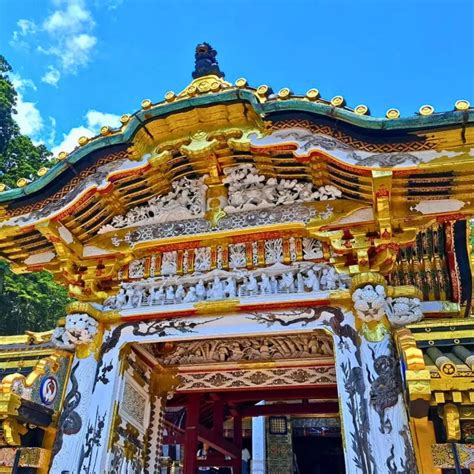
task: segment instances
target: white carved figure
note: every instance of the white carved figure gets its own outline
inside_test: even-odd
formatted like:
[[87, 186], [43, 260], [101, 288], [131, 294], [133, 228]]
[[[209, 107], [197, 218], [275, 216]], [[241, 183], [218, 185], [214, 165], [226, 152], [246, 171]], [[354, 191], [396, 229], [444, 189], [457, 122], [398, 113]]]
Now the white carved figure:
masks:
[[307, 277], [304, 281], [305, 286], [313, 291], [319, 291], [320, 289], [320, 282], [318, 277], [313, 269], [309, 269], [307, 273]]
[[135, 308], [141, 306], [142, 304], [144, 293], [144, 289], [138, 285], [134, 286], [134, 291], [131, 298], [131, 306]]
[[181, 303], [184, 299], [186, 295], [186, 293], [182, 284], [179, 284], [176, 290], [175, 295], [175, 300], [177, 303]]
[[56, 328], [53, 333], [52, 340], [58, 347], [68, 349], [74, 349], [77, 345], [91, 343], [98, 331], [98, 322], [87, 314], [83, 313], [78, 313], [76, 314], [71, 314], [66, 316], [65, 326]]
[[274, 294], [278, 293], [278, 282], [275, 276], [273, 274], [270, 278], [271, 293]]
[[224, 210], [228, 213], [265, 208], [280, 205], [286, 205], [298, 202], [306, 202], [318, 200], [328, 200], [340, 198], [342, 194], [337, 188], [331, 185], [321, 186], [316, 190], [311, 182], [299, 182], [295, 179], [277, 179], [273, 177], [267, 178], [259, 173], [253, 164], [241, 164], [224, 170], [226, 177], [223, 182], [229, 186], [228, 195], [228, 203]]
[[386, 299], [385, 288], [381, 285], [374, 286], [372, 285], [367, 285], [363, 288], [360, 288], [354, 291], [352, 298], [357, 316], [364, 322], [379, 321], [382, 319], [386, 311]]
[[289, 293], [294, 292], [294, 278], [292, 273], [290, 272], [286, 272], [288, 273], [283, 274], [280, 284], [280, 289], [284, 292]]
[[203, 280], [199, 280], [199, 281], [196, 286], [196, 295], [199, 301], [207, 299], [206, 298], [206, 289], [204, 285]]
[[213, 300], [219, 300], [224, 299], [225, 296], [224, 287], [218, 276], [215, 276], [209, 293], [208, 299]]
[[270, 279], [265, 273], [261, 277], [260, 290], [260, 294], [264, 295], [267, 294], [271, 294], [272, 292], [272, 287]]
[[184, 298], [183, 301], [185, 303], [190, 303], [197, 302], [198, 300], [198, 298], [196, 294], [196, 288], [194, 287], [190, 287], [188, 292]]
[[230, 298], [235, 298], [237, 295], [237, 288], [235, 280], [233, 277], [226, 278], [226, 282], [224, 290], [225, 295]]
[[[305, 291], [305, 284], [303, 274], [300, 272], [298, 272], [296, 276], [297, 278], [297, 285], [296, 285], [298, 294], [299, 293], [304, 293]], [[312, 271], [311, 269], [310, 271]]]
[[175, 301], [175, 297], [174, 288], [173, 286], [170, 286], [166, 287], [166, 292], [165, 290], [166, 297], [165, 301], [169, 303], [174, 303]]
[[125, 293], [126, 297], [126, 303], [124, 307], [125, 307], [129, 308], [133, 306], [133, 297], [135, 293], [135, 291], [134, 287], [130, 285], [131, 286], [128, 286]]
[[164, 196], [158, 196], [151, 199], [147, 205], [133, 208], [124, 216], [118, 216], [113, 219], [111, 223], [102, 227], [98, 233], [104, 233], [113, 230], [132, 226], [147, 225], [194, 218], [203, 216], [205, 212], [205, 198], [207, 187], [204, 182], [207, 175], [197, 179], [193, 179], [183, 178], [172, 183], [172, 190]]
[[400, 327], [420, 321], [423, 317], [423, 314], [420, 300], [417, 298], [399, 297], [394, 299], [390, 298], [387, 299], [387, 315], [390, 322], [396, 328]]
[[246, 284], [246, 289], [249, 295], [253, 295], [254, 296], [258, 294], [258, 283], [256, 279], [253, 274], [250, 274], [247, 285]]

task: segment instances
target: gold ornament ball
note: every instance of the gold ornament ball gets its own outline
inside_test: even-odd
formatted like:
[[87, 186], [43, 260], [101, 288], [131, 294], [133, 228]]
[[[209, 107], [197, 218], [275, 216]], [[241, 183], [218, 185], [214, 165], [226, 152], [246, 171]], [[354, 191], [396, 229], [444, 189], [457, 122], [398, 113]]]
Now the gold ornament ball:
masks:
[[88, 138], [84, 136], [83, 136], [79, 138], [78, 142], [80, 146], [84, 146], [85, 145], [89, 142], [89, 138]]
[[141, 105], [142, 109], [146, 109], [144, 110], [151, 108], [152, 104], [151, 100], [147, 99], [144, 99], [141, 103]]
[[61, 161], [66, 159], [68, 155], [65, 151], [61, 151], [58, 155], [58, 160], [62, 160]]
[[102, 128], [101, 126], [100, 133], [102, 136], [106, 136], [110, 134], [110, 128], [107, 126], [103, 126]]
[[434, 107], [430, 105], [424, 105], [420, 107], [419, 112], [421, 115], [426, 116], [432, 115], [434, 112]]
[[331, 100], [331, 105], [335, 107], [340, 107], [345, 105], [345, 99], [343, 98], [344, 97], [339, 95], [334, 97]]
[[235, 84], [238, 88], [242, 88], [246, 87], [247, 83], [247, 80], [244, 78], [240, 78], [236, 80]]
[[164, 95], [165, 99], [167, 102], [171, 102], [175, 100], [176, 96], [176, 95], [173, 91], [169, 91]]
[[396, 119], [400, 117], [400, 112], [398, 109], [392, 108], [386, 111], [386, 118], [391, 119]]
[[359, 105], [355, 107], [354, 112], [358, 115], [368, 115], [369, 111], [368, 107], [366, 105], [362, 104]]
[[290, 97], [291, 93], [291, 92], [289, 88], [282, 88], [278, 93], [278, 97], [281, 99], [286, 99]]
[[262, 85], [257, 88], [257, 94], [263, 96], [267, 94], [269, 90], [269, 86], [265, 85]]
[[127, 124], [130, 120], [130, 116], [126, 114], [125, 114], [121, 116], [120, 120], [123, 125]]
[[46, 167], [42, 167], [37, 171], [37, 175], [40, 177], [44, 176], [48, 171], [50, 169]]
[[25, 178], [21, 178], [16, 181], [17, 187], [19, 187], [21, 188], [27, 185], [29, 181]]
[[220, 88], [220, 86], [219, 82], [215, 81], [213, 81], [210, 86], [210, 88], [213, 92], [217, 92]]
[[192, 96], [196, 94], [197, 92], [197, 88], [194, 86], [189, 86], [187, 89], [187, 91], [188, 95]]
[[460, 110], [462, 111], [467, 110], [470, 108], [470, 104], [469, 101], [465, 100], [457, 100], [455, 104], [455, 108], [456, 110]]
[[7, 185], [3, 183], [0, 183], [0, 193], [7, 190]]
[[319, 90], [314, 88], [310, 89], [306, 92], [306, 98], [310, 100], [315, 100], [319, 98], [320, 94]]

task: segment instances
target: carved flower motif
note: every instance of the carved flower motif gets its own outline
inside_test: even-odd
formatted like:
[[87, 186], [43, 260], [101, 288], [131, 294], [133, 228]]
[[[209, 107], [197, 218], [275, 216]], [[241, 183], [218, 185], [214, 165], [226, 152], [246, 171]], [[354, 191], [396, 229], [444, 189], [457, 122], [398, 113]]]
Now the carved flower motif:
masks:
[[380, 321], [384, 315], [386, 310], [385, 288], [381, 285], [374, 286], [372, 285], [367, 285], [363, 288], [359, 288], [353, 293], [352, 298], [357, 316], [364, 322]]
[[418, 298], [401, 297], [393, 299], [388, 297], [387, 301], [387, 313], [390, 323], [395, 327], [400, 327], [420, 321], [423, 317], [423, 314], [420, 301]]

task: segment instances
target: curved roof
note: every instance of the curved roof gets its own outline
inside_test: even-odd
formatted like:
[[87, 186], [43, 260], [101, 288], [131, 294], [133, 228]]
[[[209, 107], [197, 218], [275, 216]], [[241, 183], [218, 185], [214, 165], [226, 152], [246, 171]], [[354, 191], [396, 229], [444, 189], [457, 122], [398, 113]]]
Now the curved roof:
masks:
[[[167, 93], [164, 101], [156, 103], [146, 100], [142, 102], [142, 109], [130, 116], [123, 116], [121, 129], [113, 129], [103, 127], [100, 135], [90, 139], [84, 138], [80, 140], [80, 144], [70, 155], [60, 154], [61, 160], [57, 163], [45, 174], [34, 181], [21, 187], [0, 192], [0, 204], [18, 200], [24, 202], [29, 201], [46, 188], [58, 188], [53, 184], [58, 181], [66, 182], [83, 169], [98, 160], [106, 154], [125, 150], [139, 142], [144, 135], [155, 142], [161, 139], [150, 132], [151, 124], [159, 120], [177, 120], [180, 114], [193, 110], [205, 109], [219, 105], [243, 104], [255, 114], [255, 118], [267, 121], [275, 121], [296, 118], [322, 123], [365, 141], [372, 142], [407, 142], [420, 140], [420, 138], [454, 129], [459, 131], [457, 140], [444, 147], [463, 146], [474, 142], [472, 128], [474, 121], [474, 111], [465, 100], [457, 107], [466, 109], [434, 114], [432, 109], [424, 109], [430, 115], [418, 115], [406, 118], [377, 118], [366, 115], [368, 111], [362, 105], [353, 110], [345, 106], [343, 98], [338, 96], [329, 101], [322, 99], [314, 88], [304, 96], [293, 95], [289, 89], [282, 89], [277, 95], [267, 86], [249, 87], [244, 79], [240, 79], [233, 85], [216, 76], [206, 76], [194, 80], [184, 91], [177, 95], [171, 92]], [[396, 117], [396, 112], [391, 113]]]

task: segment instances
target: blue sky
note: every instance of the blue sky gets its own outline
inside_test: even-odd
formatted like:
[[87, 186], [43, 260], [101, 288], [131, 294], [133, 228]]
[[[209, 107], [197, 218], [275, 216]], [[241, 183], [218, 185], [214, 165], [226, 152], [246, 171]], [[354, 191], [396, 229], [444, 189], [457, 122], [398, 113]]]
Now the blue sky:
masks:
[[194, 61], [194, 46], [205, 40], [218, 49], [218, 60], [229, 82], [243, 76], [253, 85], [269, 84], [275, 91], [288, 86], [296, 93], [304, 93], [310, 88], [317, 87], [325, 99], [341, 94], [352, 108], [361, 103], [369, 106], [373, 116], [382, 116], [389, 107], [399, 108], [403, 116], [413, 115], [422, 104], [432, 104], [437, 111], [451, 110], [455, 101], [462, 98], [474, 103], [474, 0], [468, 0], [291, 0], [189, 1], [177, 0], [0, 0], [0, 51], [14, 67], [14, 81], [20, 92], [18, 121], [23, 131], [57, 152], [75, 146], [78, 136], [96, 133], [102, 124], [113, 124], [121, 114], [135, 112], [144, 98], [159, 102], [168, 90], [180, 91], [190, 82]]

